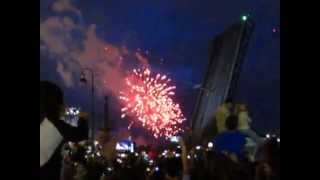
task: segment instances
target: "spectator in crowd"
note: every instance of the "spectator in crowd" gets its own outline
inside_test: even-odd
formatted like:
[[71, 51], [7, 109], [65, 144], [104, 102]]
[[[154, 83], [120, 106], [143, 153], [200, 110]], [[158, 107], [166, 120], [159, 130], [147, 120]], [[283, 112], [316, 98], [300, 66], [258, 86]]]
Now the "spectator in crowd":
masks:
[[272, 138], [268, 140], [260, 147], [260, 151], [259, 158], [257, 161], [255, 177], [255, 180], [279, 180], [280, 178], [280, 145], [278, 141], [277, 143], [277, 138]]
[[256, 132], [251, 129], [250, 125], [252, 121], [250, 115], [249, 117], [249, 112], [246, 106], [247, 105], [241, 104], [237, 104], [235, 110], [235, 114], [238, 115], [239, 121], [238, 129], [242, 132], [249, 136], [255, 143], [260, 144], [264, 141], [263, 140], [260, 136], [256, 134]]
[[230, 109], [231, 105], [229, 103], [226, 103], [222, 104], [222, 105], [218, 107], [217, 111], [215, 113], [215, 117], [217, 128], [217, 133], [221, 133], [225, 131], [226, 130], [225, 123], [227, 118], [231, 113]]
[[61, 120], [61, 117], [64, 113], [64, 104], [63, 93], [60, 88], [56, 85], [50, 82], [46, 81], [40, 81], [40, 179], [52, 180], [56, 180], [60, 178], [60, 173], [62, 165], [61, 147], [65, 141], [73, 141], [77, 142], [86, 137], [86, 134], [81, 129], [72, 127]]
[[249, 157], [253, 160], [254, 154], [256, 153], [257, 147], [263, 143], [263, 138], [260, 137], [250, 126], [250, 125], [252, 121], [250, 115], [249, 117], [249, 112], [246, 105], [242, 104], [237, 104], [235, 107], [234, 114], [238, 116], [239, 122], [238, 128], [240, 132], [241, 132], [246, 135], [247, 135], [246, 152], [247, 152]]
[[223, 153], [227, 153], [232, 158], [236, 160], [241, 157], [242, 157], [242, 152], [243, 152], [246, 141], [246, 135], [245, 135], [239, 131], [238, 130], [238, 117], [234, 115], [230, 115], [226, 120], [226, 131], [222, 133], [219, 134], [214, 138], [213, 143], [215, 146], [216, 151]]

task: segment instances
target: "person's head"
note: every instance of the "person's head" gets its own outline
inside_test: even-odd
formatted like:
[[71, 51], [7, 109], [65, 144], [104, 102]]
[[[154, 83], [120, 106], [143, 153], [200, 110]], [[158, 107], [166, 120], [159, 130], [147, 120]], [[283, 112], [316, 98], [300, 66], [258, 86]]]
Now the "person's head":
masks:
[[267, 165], [270, 169], [272, 174], [275, 175], [279, 175], [280, 173], [280, 144], [278, 143], [276, 138], [272, 138], [268, 140], [260, 147], [261, 149], [261, 156], [259, 160], [261, 163]]
[[63, 107], [64, 103], [63, 94], [62, 90], [56, 85], [50, 82], [46, 81], [40, 81], [40, 123], [46, 116], [48, 119], [57, 120], [60, 118], [61, 112], [63, 112]]
[[172, 179], [177, 179], [181, 174], [182, 168], [182, 164], [181, 159], [172, 158], [168, 158], [166, 161], [166, 178], [171, 180]]
[[229, 110], [231, 110], [233, 107], [234, 103], [232, 98], [227, 98], [224, 103]]
[[229, 115], [231, 116], [228, 116], [225, 123], [227, 130], [236, 130], [238, 126], [238, 116], [234, 115]]

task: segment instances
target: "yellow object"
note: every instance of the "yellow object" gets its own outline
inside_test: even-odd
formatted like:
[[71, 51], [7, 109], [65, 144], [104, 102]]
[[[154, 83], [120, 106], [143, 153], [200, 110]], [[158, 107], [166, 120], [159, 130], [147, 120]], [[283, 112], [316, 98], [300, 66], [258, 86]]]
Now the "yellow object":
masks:
[[225, 125], [226, 119], [230, 114], [230, 113], [229, 109], [228, 109], [226, 104], [224, 104], [219, 107], [218, 108], [215, 114], [217, 126], [217, 129], [218, 133], [224, 132], [226, 129]]

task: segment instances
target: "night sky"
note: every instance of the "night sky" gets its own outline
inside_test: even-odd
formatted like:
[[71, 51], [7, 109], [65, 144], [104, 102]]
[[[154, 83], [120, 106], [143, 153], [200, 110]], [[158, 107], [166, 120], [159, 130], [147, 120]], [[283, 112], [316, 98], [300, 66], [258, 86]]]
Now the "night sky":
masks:
[[[242, 15], [249, 14], [255, 23], [255, 29], [252, 35], [241, 73], [237, 93], [237, 101], [247, 103], [253, 119], [253, 126], [260, 134], [270, 130], [280, 132], [280, 40], [279, 0], [225, 0], [221, 1], [213, 0], [120, 0], [40, 0], [40, 47], [41, 65], [40, 74], [41, 80], [50, 80], [60, 85], [64, 89], [67, 105], [78, 105], [89, 112], [90, 108], [88, 89], [79, 83], [80, 66], [88, 66], [94, 68], [97, 75], [97, 105], [98, 117], [102, 117], [102, 95], [108, 95], [112, 97], [110, 104], [113, 119], [119, 119], [119, 105], [114, 95], [118, 88], [113, 82], [118, 80], [124, 73], [134, 67], [139, 67], [146, 58], [147, 63], [153, 71], [169, 75], [177, 87], [175, 99], [179, 102], [186, 117], [190, 120], [198, 91], [194, 86], [201, 83], [208, 63], [209, 49], [209, 43], [214, 37], [236, 21], [240, 21]], [[139, 52], [144, 58], [135, 57], [133, 52]], [[105, 53], [103, 47], [108, 47]], [[120, 124], [128, 122], [117, 122]]]

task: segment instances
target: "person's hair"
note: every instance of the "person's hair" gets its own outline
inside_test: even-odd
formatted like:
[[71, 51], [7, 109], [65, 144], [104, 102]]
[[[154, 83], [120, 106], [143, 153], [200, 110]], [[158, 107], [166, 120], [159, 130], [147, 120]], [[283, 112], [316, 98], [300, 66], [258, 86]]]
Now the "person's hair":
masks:
[[231, 115], [227, 117], [225, 124], [227, 129], [229, 130], [233, 130], [237, 129], [238, 125], [238, 116], [234, 115]]
[[46, 81], [40, 81], [40, 123], [42, 122], [45, 117], [52, 120], [58, 120], [60, 117], [61, 108], [62, 108], [64, 102], [63, 97], [63, 93], [61, 89], [56, 85], [50, 82]]
[[233, 104], [233, 99], [230, 97], [228, 97], [225, 101], [226, 104], [230, 104], [228, 103]]

